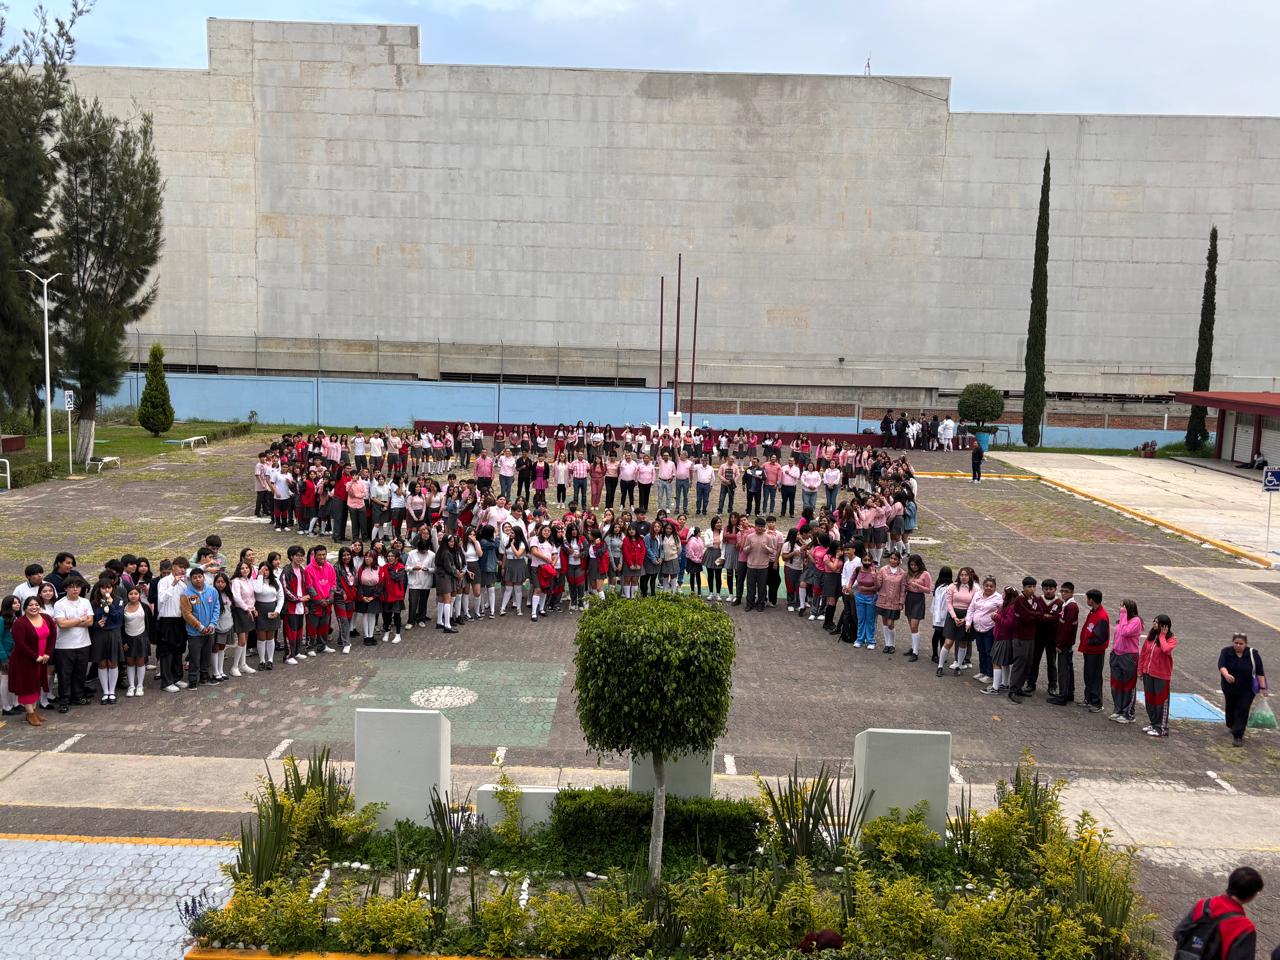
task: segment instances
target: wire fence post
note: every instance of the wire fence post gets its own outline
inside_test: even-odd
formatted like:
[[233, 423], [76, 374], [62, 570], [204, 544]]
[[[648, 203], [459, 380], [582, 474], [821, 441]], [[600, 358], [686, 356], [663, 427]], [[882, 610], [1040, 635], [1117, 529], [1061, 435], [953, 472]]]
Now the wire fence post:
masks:
[[254, 353], [254, 368], [255, 376], [259, 375], [258, 335], [255, 329], [253, 336], [254, 345], [253, 349]]
[[375, 372], [380, 375], [381, 371], [380, 356], [380, 335], [375, 335], [376, 364], [376, 368]]
[[198, 331], [193, 330], [194, 340], [195, 373], [199, 373], [199, 336]]

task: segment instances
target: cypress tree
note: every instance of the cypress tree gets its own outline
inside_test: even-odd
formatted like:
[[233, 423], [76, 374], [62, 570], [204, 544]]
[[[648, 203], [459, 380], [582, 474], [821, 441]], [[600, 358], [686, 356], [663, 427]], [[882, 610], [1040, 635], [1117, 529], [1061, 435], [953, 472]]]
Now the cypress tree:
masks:
[[157, 342], [152, 344], [149, 355], [145, 386], [139, 402], [137, 417], [139, 425], [156, 437], [172, 428], [174, 413], [171, 403], [163, 366], [164, 350], [161, 344]]
[[1023, 404], [1023, 442], [1031, 448], [1041, 443], [1040, 426], [1045, 404], [1045, 361], [1048, 295], [1048, 277], [1047, 272], [1049, 224], [1050, 156], [1046, 150], [1035, 240], [1031, 299], [1024, 365], [1025, 374]]
[[[1215, 224], [1210, 230], [1205, 274], [1193, 384], [1193, 391], [1207, 391], [1211, 384], [1213, 343], [1216, 312], [1216, 272], [1218, 256], [1217, 247], [1218, 232]], [[1185, 441], [1188, 451], [1198, 451], [1208, 441], [1205, 406], [1192, 406], [1188, 421]]]

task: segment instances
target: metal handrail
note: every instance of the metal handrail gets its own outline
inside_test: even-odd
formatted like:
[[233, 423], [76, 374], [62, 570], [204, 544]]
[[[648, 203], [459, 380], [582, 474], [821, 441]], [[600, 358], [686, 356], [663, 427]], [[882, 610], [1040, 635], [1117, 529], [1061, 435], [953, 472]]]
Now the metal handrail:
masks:
[[5, 485], [5, 489], [8, 490], [12, 489], [11, 482], [10, 464], [8, 458], [0, 458], [0, 465], [3, 465]]

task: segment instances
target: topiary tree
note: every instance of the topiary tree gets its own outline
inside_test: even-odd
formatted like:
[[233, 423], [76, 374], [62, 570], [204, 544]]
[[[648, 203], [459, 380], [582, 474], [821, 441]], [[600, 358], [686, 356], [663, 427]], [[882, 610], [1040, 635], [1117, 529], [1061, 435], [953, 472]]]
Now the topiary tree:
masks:
[[577, 713], [588, 747], [599, 752], [624, 752], [651, 757], [655, 783], [649, 855], [650, 891], [656, 891], [661, 878], [663, 831], [665, 812], [665, 762], [712, 749], [725, 730], [731, 699], [731, 674], [735, 653], [734, 627], [728, 615], [693, 596], [662, 595], [630, 600], [616, 596], [592, 601], [580, 619], [575, 642]]
[[1045, 357], [1047, 330], [1049, 229], [1050, 217], [1050, 154], [1046, 152], [1043, 173], [1035, 240], [1029, 321], [1024, 364], [1025, 368], [1023, 408], [1023, 442], [1030, 447], [1039, 446], [1041, 437], [1040, 428], [1046, 399], [1045, 372]]
[[145, 386], [139, 402], [137, 417], [139, 425], [157, 437], [172, 427], [174, 420], [174, 411], [171, 403], [163, 366], [164, 350], [161, 344], [156, 341], [150, 349]]
[[1004, 401], [1002, 393], [988, 383], [972, 383], [964, 386], [958, 401], [958, 412], [963, 421], [972, 423], [981, 428], [1000, 419], [1004, 412]]
[[[1192, 390], [1197, 392], [1209, 390], [1211, 385], [1213, 344], [1216, 309], [1216, 272], [1218, 257], [1218, 233], [1215, 225], [1210, 228], [1198, 339]], [[1186, 448], [1191, 451], [1199, 451], [1208, 440], [1205, 406], [1191, 407], [1185, 438]]]

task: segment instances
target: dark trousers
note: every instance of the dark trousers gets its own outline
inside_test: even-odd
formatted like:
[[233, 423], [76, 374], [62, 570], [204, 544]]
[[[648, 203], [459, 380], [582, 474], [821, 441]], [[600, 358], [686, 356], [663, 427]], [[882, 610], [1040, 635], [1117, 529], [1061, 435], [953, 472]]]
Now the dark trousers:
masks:
[[1072, 648], [1056, 651], [1057, 674], [1056, 679], [1058, 697], [1066, 702], [1074, 701], [1075, 695], [1075, 684], [1073, 658], [1073, 652]]
[[736, 490], [733, 486], [722, 484], [720, 489], [719, 498], [718, 512], [724, 513], [727, 501], [729, 511], [733, 511]]
[[695, 500], [695, 513], [704, 515], [708, 512], [711, 486], [710, 484], [696, 483]]
[[652, 484], [646, 484], [638, 483], [639, 495], [639, 502], [638, 509], [647, 513], [648, 510]]
[[523, 475], [518, 475], [517, 480], [517, 498], [522, 497], [528, 500], [531, 495], [531, 477]]
[[1033, 641], [1014, 639], [1012, 643], [1011, 666], [1011, 679], [1010, 690], [1013, 694], [1027, 688], [1030, 678], [1030, 668], [1033, 649]]
[[349, 512], [351, 523], [351, 539], [363, 541], [368, 538], [370, 531], [369, 517], [367, 507], [353, 508]]
[[180, 640], [164, 640], [157, 648], [157, 659], [159, 668], [160, 682], [162, 686], [169, 686], [184, 678], [184, 658], [186, 650], [186, 641], [185, 636]]
[[762, 608], [765, 604], [767, 593], [768, 568], [748, 568], [746, 572], [747, 590], [747, 605], [749, 609], [757, 606]]
[[428, 601], [430, 589], [412, 589], [408, 590], [408, 621], [410, 624], [427, 623], [427, 618]]
[[1255, 696], [1250, 685], [1237, 682], [1228, 689], [1226, 683], [1222, 684], [1225, 702], [1225, 722], [1234, 737], [1239, 738], [1243, 737], [1247, 728], [1251, 707]]
[[614, 476], [605, 476], [605, 504], [606, 508], [613, 508], [618, 484], [618, 477]]
[[333, 542], [338, 543], [344, 541], [346, 536], [347, 508], [345, 502], [334, 499], [330, 504], [332, 523], [332, 534]]
[[256, 498], [254, 516], [259, 517], [265, 516], [268, 517], [272, 516], [272, 508], [271, 503], [272, 497], [271, 493], [268, 489], [267, 491], [257, 491]]
[[758, 490], [754, 491], [750, 489], [746, 489], [746, 501], [745, 512], [749, 515], [753, 515], [759, 512], [761, 508], [760, 498], [760, 494]]
[[210, 659], [214, 634], [203, 634], [199, 635], [187, 635], [187, 680], [190, 687], [195, 687], [199, 684], [202, 673], [208, 678], [209, 672], [206, 662]]
[[981, 461], [976, 461], [972, 463], [972, 479], [976, 481], [981, 481], [982, 466]]
[[737, 600], [741, 601], [747, 585], [748, 573], [748, 568], [745, 560], [739, 560], [736, 565], [735, 572], [736, 589], [735, 596]]
[[629, 505], [635, 507], [635, 494], [636, 482], [633, 480], [624, 480], [620, 482], [621, 491], [620, 496], [620, 506], [625, 507]]
[[1054, 653], [1056, 646], [1054, 639], [1037, 635], [1034, 641], [1032, 656], [1028, 680], [1028, 686], [1033, 690], [1038, 682], [1041, 658], [1045, 658], [1047, 684], [1051, 691], [1058, 685], [1057, 661]]
[[1087, 653], [1083, 655], [1083, 684], [1084, 690], [1083, 701], [1091, 706], [1102, 706], [1103, 665], [1105, 654], [1101, 653]]
[[795, 516], [795, 509], [796, 485], [781, 485], [781, 506], [779, 511], [779, 515]]
[[[62, 706], [85, 697], [85, 674], [89, 664], [90, 646], [71, 649], [54, 649], [54, 661], [58, 684], [58, 700]], [[104, 695], [113, 692], [104, 690]]]
[[768, 599], [771, 605], [776, 605], [781, 581], [781, 576], [777, 563], [770, 565], [767, 569], [767, 585]]

